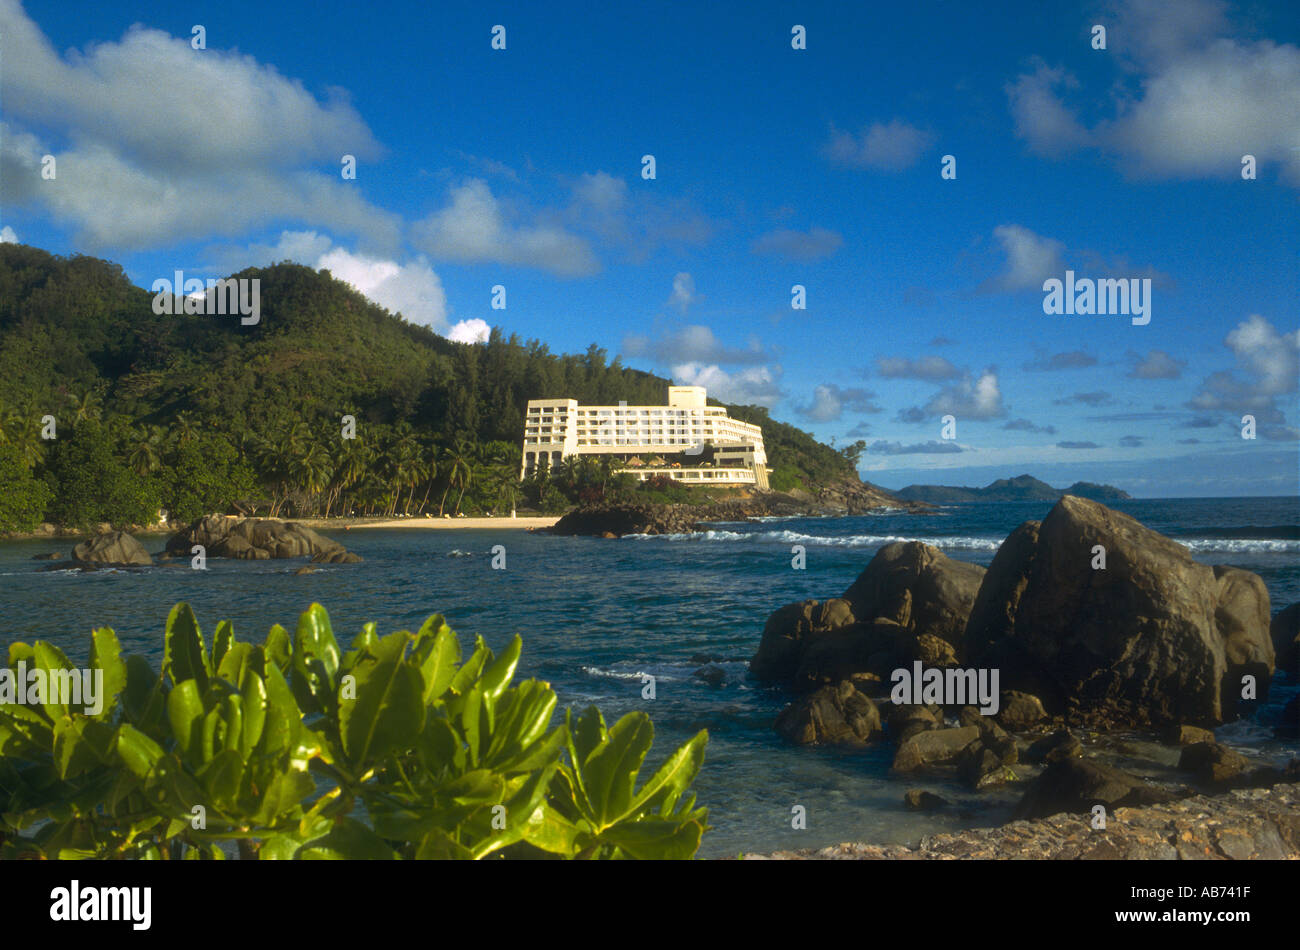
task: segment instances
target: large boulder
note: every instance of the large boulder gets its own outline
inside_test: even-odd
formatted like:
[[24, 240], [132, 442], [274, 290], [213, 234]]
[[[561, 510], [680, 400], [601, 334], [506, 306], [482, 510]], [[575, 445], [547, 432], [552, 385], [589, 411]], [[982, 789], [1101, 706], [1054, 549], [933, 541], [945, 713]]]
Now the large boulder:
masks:
[[131, 535], [120, 531], [103, 532], [75, 546], [72, 552], [72, 560], [79, 564], [102, 566], [150, 566], [154, 562], [141, 543]]
[[1242, 675], [1254, 674], [1260, 694], [1266, 692], [1275, 657], [1267, 628], [1268, 594], [1256, 575], [1230, 568], [1214, 568], [1196, 563], [1187, 548], [1098, 503], [1066, 495], [1039, 525], [1023, 524], [997, 552], [973, 609], [965, 636], [968, 664], [1000, 668], [1002, 688], [1025, 690], [1042, 699], [1049, 713], [1065, 713], [1075, 722], [1103, 727], [1180, 723], [1214, 725], [1234, 716]]
[[1277, 668], [1295, 675], [1300, 674], [1300, 601], [1287, 607], [1278, 613], [1273, 619], [1270, 626], [1271, 638], [1275, 651]]
[[918, 542], [896, 542], [881, 548], [843, 597], [822, 601], [808, 600], [781, 607], [768, 618], [758, 650], [749, 667], [760, 680], [779, 682], [804, 692], [867, 672], [886, 678], [891, 671], [916, 659], [935, 666], [955, 665], [961, 654], [961, 635], [985, 570], [979, 566], [949, 559], [937, 548]]
[[812, 640], [831, 631], [853, 625], [856, 621], [846, 600], [833, 599], [828, 601], [807, 600], [787, 605], [773, 612], [767, 620], [758, 651], [750, 662], [750, 670], [759, 680], [786, 682], [792, 681], [800, 664], [804, 651]]
[[342, 545], [317, 533], [304, 525], [277, 519], [241, 518], [233, 516], [209, 515], [197, 520], [168, 540], [166, 553], [175, 556], [190, 556], [193, 545], [203, 545], [208, 557], [223, 557], [243, 559], [265, 559], [309, 556], [316, 560], [334, 563], [361, 559], [355, 555], [344, 557], [347, 553]]
[[974, 564], [950, 559], [938, 548], [921, 542], [909, 541], [888, 544], [879, 550], [862, 573], [842, 596], [850, 605], [854, 616], [862, 620], [892, 620], [918, 637], [926, 633], [947, 642], [961, 656], [963, 635], [986, 569]]
[[826, 686], [798, 699], [779, 714], [775, 724], [776, 731], [790, 742], [797, 744], [854, 744], [869, 741], [881, 732], [880, 714], [874, 702], [856, 689], [850, 681], [844, 681], [833, 686]]
[[1109, 810], [1120, 807], [1163, 803], [1178, 798], [1179, 794], [1155, 787], [1142, 780], [1119, 769], [1078, 757], [1066, 757], [1052, 763], [1032, 782], [1019, 803], [1014, 814], [1015, 820], [1042, 818], [1063, 812], [1089, 813], [1094, 805], [1101, 804]]

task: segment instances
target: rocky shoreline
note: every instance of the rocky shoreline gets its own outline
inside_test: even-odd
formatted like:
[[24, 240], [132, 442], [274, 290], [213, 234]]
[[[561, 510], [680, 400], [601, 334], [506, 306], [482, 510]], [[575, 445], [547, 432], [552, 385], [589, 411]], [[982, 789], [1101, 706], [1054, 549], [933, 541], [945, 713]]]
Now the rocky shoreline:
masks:
[[[362, 558], [299, 522], [220, 515], [203, 516], [172, 535], [157, 557], [160, 563], [189, 558], [200, 551], [203, 557], [255, 560], [308, 557], [312, 563], [358, 563]], [[69, 560], [60, 551], [37, 555], [32, 559], [50, 562], [40, 569], [46, 571], [75, 569], [90, 571], [105, 568], [138, 568], [154, 566], [154, 558], [130, 532], [103, 529], [73, 548]], [[312, 570], [304, 567], [300, 573]]]
[[[915, 783], [937, 776], [977, 794], [1020, 789], [1011, 830], [970, 832], [910, 850], [850, 844], [821, 856], [1082, 856], [1099, 847], [1089, 821], [1139, 806], [1163, 808], [1122, 847], [1113, 842], [1095, 856], [1188, 856], [1158, 853], [1162, 847], [1213, 856], [1221, 844], [1178, 825], [1178, 818], [1205, 810], [1204, 797], [1232, 793], [1239, 806], [1228, 832], [1239, 851], [1293, 857], [1300, 819], [1293, 807], [1285, 835], [1242, 803], [1271, 801], [1269, 788], [1290, 786], [1300, 778], [1300, 758], [1250, 758], [1216, 739], [1214, 727], [1250, 718], [1287, 743], [1298, 739], [1300, 695], [1269, 703], [1274, 684], [1294, 689], [1300, 643], [1300, 604], [1273, 613], [1263, 581], [1248, 570], [1197, 563], [1185, 547], [1102, 504], [1066, 495], [1043, 520], [1023, 523], [1003, 542], [988, 568], [947, 558], [939, 549], [916, 541], [882, 546], [856, 580], [840, 596], [788, 604], [770, 614], [748, 671], [757, 680], [788, 691], [791, 699], [774, 721], [774, 730], [792, 745], [892, 746], [892, 774]], [[1155, 777], [1142, 761], [1116, 766], [1111, 753], [1158, 741]], [[907, 807], [916, 810], [947, 808], [949, 803], [923, 788], [899, 789]], [[1166, 841], [1147, 832], [1175, 827], [1183, 829]], [[1026, 838], [1024, 821], [1049, 821]]]
[[1162, 804], [1117, 808], [1107, 816], [1105, 829], [1094, 829], [1089, 815], [1061, 814], [1045, 818], [1015, 821], [1002, 826], [926, 836], [914, 846], [847, 843], [824, 848], [741, 855], [745, 860], [916, 860], [1011, 859], [1063, 860], [1093, 859], [1162, 860], [1300, 860], [1300, 782], [1263, 789], [1237, 789], [1218, 796], [1200, 795]]
[[702, 504], [662, 504], [652, 503], [582, 506], [561, 517], [555, 525], [547, 529], [538, 529], [540, 533], [605, 537], [619, 537], [629, 534], [679, 534], [702, 530], [717, 522], [740, 522], [762, 517], [837, 517], [868, 514], [884, 510], [905, 511], [910, 514], [928, 514], [935, 510], [934, 506], [924, 502], [903, 500], [867, 484], [844, 483], [823, 488], [814, 493], [797, 490], [792, 492], [756, 491], [745, 497]]

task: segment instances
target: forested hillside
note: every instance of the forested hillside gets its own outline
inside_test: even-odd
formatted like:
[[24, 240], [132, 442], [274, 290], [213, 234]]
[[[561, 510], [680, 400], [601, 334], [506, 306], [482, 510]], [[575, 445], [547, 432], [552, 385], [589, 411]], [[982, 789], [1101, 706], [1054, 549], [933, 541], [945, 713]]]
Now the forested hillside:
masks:
[[[0, 244], [0, 474], [7, 476], [0, 508], [0, 530], [19, 530], [45, 519], [69, 525], [150, 522], [160, 506], [181, 520], [240, 503], [263, 514], [322, 515], [344, 512], [483, 511], [528, 503], [556, 509], [595, 489], [607, 491], [615, 484], [592, 465], [567, 466], [544, 483], [516, 483], [524, 409], [529, 398], [566, 396], [585, 402], [663, 403], [669, 381], [622, 365], [594, 345], [581, 355], [552, 354], [544, 343], [494, 333], [485, 345], [456, 344], [387, 312], [329, 274], [288, 262], [231, 276], [261, 279], [261, 321], [244, 327], [238, 316], [155, 315], [150, 292], [132, 284], [118, 265], [87, 257], [60, 258], [33, 247]], [[737, 407], [735, 415], [763, 425], [770, 460], [784, 488], [856, 478], [848, 458], [755, 407]], [[356, 419], [355, 438], [343, 438], [342, 417]], [[55, 439], [41, 438], [46, 416], [54, 416]]]

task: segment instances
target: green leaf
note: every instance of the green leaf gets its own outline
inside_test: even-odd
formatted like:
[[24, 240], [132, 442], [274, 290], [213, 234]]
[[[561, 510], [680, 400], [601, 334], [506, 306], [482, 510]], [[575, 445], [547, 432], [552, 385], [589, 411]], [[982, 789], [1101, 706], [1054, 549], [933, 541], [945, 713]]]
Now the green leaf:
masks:
[[376, 760], [392, 750], [412, 748], [424, 724], [425, 709], [422, 697], [423, 683], [417, 670], [403, 662], [389, 659], [378, 662], [367, 661], [355, 667], [355, 698], [341, 698], [339, 709], [339, 727], [345, 753], [353, 764], [358, 767]]
[[294, 693], [305, 712], [321, 711], [332, 716], [337, 709], [337, 675], [341, 658], [341, 653], [331, 627], [328, 615], [320, 604], [314, 603], [299, 618], [292, 662]]
[[415, 860], [471, 860], [475, 857], [470, 850], [457, 842], [445, 831], [441, 829], [435, 829], [425, 836], [415, 854]]
[[224, 656], [218, 669], [218, 677], [237, 688], [249, 671], [253, 672], [260, 676], [263, 675], [266, 665], [265, 649], [260, 645], [238, 642], [233, 644]]
[[258, 674], [250, 669], [246, 671], [240, 685], [240, 691], [243, 703], [243, 727], [239, 742], [239, 750], [242, 757], [246, 759], [251, 758], [264, 730], [267, 717], [268, 696], [264, 681]]
[[203, 760], [199, 757], [200, 731], [205, 711], [196, 680], [187, 679], [172, 689], [167, 698], [167, 714], [172, 733], [183, 756], [191, 765], [196, 766]]
[[95, 718], [107, 719], [112, 716], [119, 696], [125, 688], [127, 679], [126, 666], [121, 657], [121, 648], [118, 638], [112, 629], [105, 627], [93, 631], [90, 658], [91, 669], [102, 671], [102, 682], [100, 689], [102, 708]]
[[[59, 696], [72, 700], [74, 691], [83, 702], [75, 711], [81, 714], [85, 698], [81, 695], [84, 682], [81, 671], [77, 670], [59, 648], [43, 641], [36, 641], [33, 652], [35, 667], [45, 673], [44, 686], [41, 692], [41, 705], [52, 723], [69, 712], [68, 704], [54, 701]], [[30, 704], [34, 684], [29, 683], [28, 692]]]
[[468, 661], [453, 675], [449, 688], [456, 695], [464, 694], [477, 679], [486, 663], [491, 659], [492, 654], [481, 636], [476, 638], [475, 650]]
[[504, 691], [515, 671], [522, 648], [522, 639], [516, 634], [506, 649], [481, 676], [477, 685], [483, 692], [485, 696], [495, 699]]
[[67, 779], [75, 777], [96, 766], [113, 765], [117, 734], [116, 729], [104, 722], [82, 716], [64, 716], [55, 724], [53, 752], [60, 778]]
[[244, 771], [244, 763], [236, 749], [227, 748], [219, 753], [196, 773], [196, 777], [213, 801], [227, 813], [234, 813], [237, 809], [237, 798]]
[[219, 671], [223, 659], [235, 642], [233, 626], [229, 620], [223, 620], [218, 625], [214, 634], [210, 669]]
[[292, 638], [282, 625], [274, 624], [270, 630], [265, 641], [264, 648], [267, 658], [276, 664], [283, 673], [288, 674], [292, 657]]
[[607, 738], [591, 752], [582, 766], [585, 789], [595, 815], [601, 827], [611, 825], [629, 811], [636, 778], [645, 756], [652, 744], [653, 727], [647, 714], [638, 711], [626, 714], [609, 731]]
[[352, 818], [344, 818], [335, 823], [327, 834], [304, 843], [295, 856], [303, 860], [390, 860], [397, 857], [394, 851], [380, 838], [364, 825]]
[[693, 821], [682, 823], [669, 820], [643, 818], [633, 822], [624, 822], [607, 829], [600, 838], [621, 848], [634, 858], [644, 860], [683, 860], [691, 858], [698, 850], [705, 828], [701, 822]]
[[570, 821], [548, 804], [544, 802], [525, 823], [523, 834], [523, 840], [544, 851], [569, 857], [577, 853], [577, 841], [579, 836], [584, 833], [584, 828], [579, 824]]
[[578, 756], [575, 764], [580, 765], [607, 736], [606, 726], [602, 713], [596, 706], [592, 705], [585, 709], [571, 729], [574, 747]]
[[123, 763], [132, 774], [141, 779], [146, 779], [163, 755], [163, 749], [149, 737], [129, 724], [123, 724], [118, 728], [117, 751]]
[[637, 794], [631, 806], [631, 811], [637, 811], [648, 804], [653, 804], [653, 798], [662, 792], [666, 793], [669, 805], [675, 801], [693, 782], [702, 765], [708, 740], [707, 730], [702, 730], [690, 740], [678, 748], [660, 767]]
[[162, 676], [155, 673], [144, 658], [137, 655], [129, 655], [126, 662], [127, 684], [123, 694], [123, 709], [127, 719], [143, 731], [154, 734], [165, 712], [165, 696]]
[[212, 672], [197, 620], [188, 604], [183, 602], [176, 605], [169, 614], [165, 630], [164, 667], [174, 684], [190, 678], [197, 680], [200, 692], [205, 691]]
[[461, 658], [460, 644], [454, 633], [444, 622], [440, 615], [434, 615], [427, 620], [418, 633], [415, 654], [424, 683], [423, 700], [427, 705], [441, 698], [451, 684]]

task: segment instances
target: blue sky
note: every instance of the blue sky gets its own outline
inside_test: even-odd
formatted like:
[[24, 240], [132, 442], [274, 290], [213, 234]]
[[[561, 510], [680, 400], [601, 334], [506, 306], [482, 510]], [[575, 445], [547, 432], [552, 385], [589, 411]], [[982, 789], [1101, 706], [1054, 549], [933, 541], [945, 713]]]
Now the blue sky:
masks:
[[[227, 3], [214, 7], [135, 2], [95, 5], [0, 0], [0, 237], [118, 260], [142, 287], [179, 269], [202, 278], [285, 257], [330, 270], [390, 309], [456, 339], [474, 339], [488, 324], [574, 352], [595, 341], [612, 353], [729, 401], [754, 402], [829, 441], [866, 440], [862, 476], [890, 488], [914, 482], [977, 484], [1027, 471], [1061, 486], [1078, 479], [1112, 482], [1140, 496], [1290, 494], [1300, 492], [1297, 367], [1300, 356], [1300, 12], [1294, 3], [1143, 2], [976, 5], [942, 1], [843, 9], [841, 3], [662, 5], [413, 4]], [[1078, 277], [1152, 280], [1150, 323], [1139, 327], [1125, 314], [1045, 315], [1043, 280]], [[341, 178], [342, 155], [357, 156], [356, 180]], [[792, 285], [806, 287], [807, 309], [791, 309]], [[488, 306], [496, 284], [507, 288], [505, 311]], [[56, 179], [40, 178], [43, 156], [56, 156]], [[806, 49], [791, 48], [793, 25], [806, 27]], [[1244, 414], [1256, 417], [1256, 439], [1241, 438]], [[1093, 49], [1093, 25], [1106, 26], [1106, 49]], [[193, 25], [205, 27], [206, 49], [191, 48]], [[655, 156], [655, 180], [641, 177], [644, 154]], [[496, 24], [505, 27], [506, 49], [490, 48]], [[956, 178], [940, 177], [943, 156], [955, 158]], [[1256, 178], [1242, 179], [1245, 154], [1255, 156]], [[956, 439], [943, 439], [943, 416], [955, 417]]]

